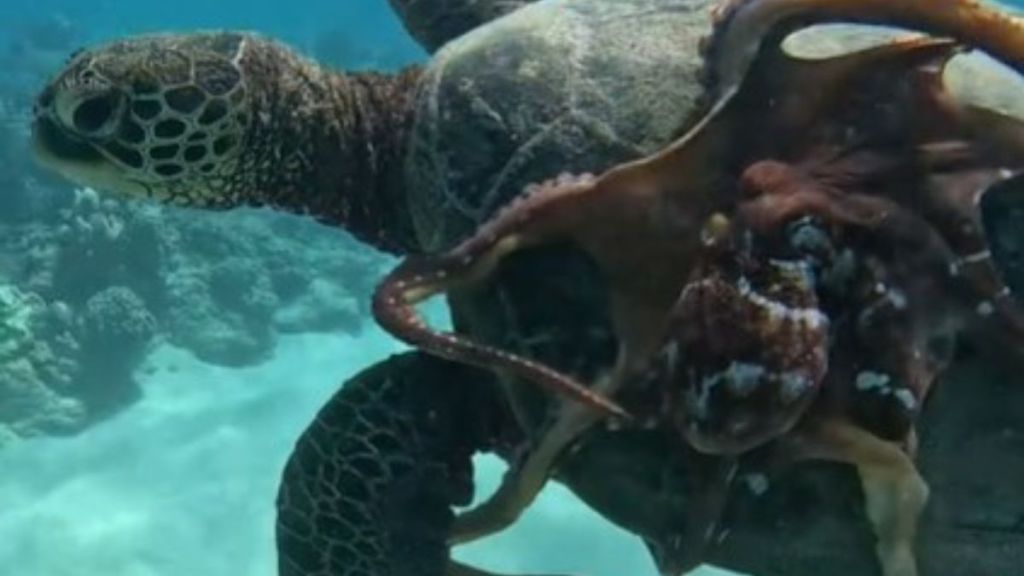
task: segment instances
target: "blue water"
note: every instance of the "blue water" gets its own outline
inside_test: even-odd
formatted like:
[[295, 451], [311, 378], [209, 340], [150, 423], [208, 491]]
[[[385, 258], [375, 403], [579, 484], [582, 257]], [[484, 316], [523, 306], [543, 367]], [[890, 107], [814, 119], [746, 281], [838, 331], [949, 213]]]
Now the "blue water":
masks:
[[86, 2], [67, 0], [38, 0], [26, 9], [24, 4], [5, 2], [0, 5], [0, 21], [5, 32], [31, 27], [51, 18], [64, 18], [77, 30], [85, 42], [144, 32], [224, 28], [258, 30], [300, 47], [309, 47], [321, 34], [336, 33], [355, 46], [384, 47], [395, 65], [423, 59], [423, 53], [415, 43], [405, 35], [384, 0], [307, 0], [284, 2], [267, 0], [253, 1], [218, 1], [188, 0], [164, 2], [119, 0], [101, 0]]

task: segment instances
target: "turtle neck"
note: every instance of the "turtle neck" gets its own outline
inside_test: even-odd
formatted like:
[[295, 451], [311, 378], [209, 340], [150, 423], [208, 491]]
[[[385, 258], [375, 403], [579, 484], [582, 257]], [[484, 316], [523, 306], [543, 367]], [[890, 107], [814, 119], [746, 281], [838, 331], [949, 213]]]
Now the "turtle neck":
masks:
[[[415, 66], [393, 74], [373, 73], [344, 73], [327, 70], [279, 45], [266, 45], [250, 51], [242, 65], [250, 71], [250, 78], [266, 79], [250, 83], [249, 91], [254, 114], [246, 156], [242, 158], [240, 176], [246, 181], [250, 203], [267, 205], [296, 213], [307, 214], [324, 223], [341, 226], [363, 242], [395, 255], [418, 251], [406, 195], [409, 191], [404, 184], [404, 161], [407, 138], [413, 126], [415, 96], [422, 70]], [[260, 74], [251, 74], [254, 67], [263, 68]]]

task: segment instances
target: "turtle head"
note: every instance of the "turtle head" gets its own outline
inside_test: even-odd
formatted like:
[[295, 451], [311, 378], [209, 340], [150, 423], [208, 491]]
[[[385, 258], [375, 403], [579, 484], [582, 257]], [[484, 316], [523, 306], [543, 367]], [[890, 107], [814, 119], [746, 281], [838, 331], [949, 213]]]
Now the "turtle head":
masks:
[[35, 102], [33, 138], [36, 155], [43, 164], [78, 184], [183, 204], [217, 206], [238, 193], [230, 189], [238, 169], [252, 114], [245, 73], [240, 64], [248, 36], [234, 33], [204, 33], [200, 34], [137, 37], [77, 53], [43, 89]]
[[226, 209], [246, 205], [271, 206], [343, 226], [355, 236], [386, 251], [407, 251], [417, 246], [402, 195], [401, 169], [420, 71], [411, 69], [395, 74], [346, 74], [324, 69], [284, 45], [257, 35], [231, 32], [204, 32], [134, 37], [79, 52], [49, 81], [36, 99], [33, 126], [34, 147], [41, 164], [78, 184], [189, 207]]

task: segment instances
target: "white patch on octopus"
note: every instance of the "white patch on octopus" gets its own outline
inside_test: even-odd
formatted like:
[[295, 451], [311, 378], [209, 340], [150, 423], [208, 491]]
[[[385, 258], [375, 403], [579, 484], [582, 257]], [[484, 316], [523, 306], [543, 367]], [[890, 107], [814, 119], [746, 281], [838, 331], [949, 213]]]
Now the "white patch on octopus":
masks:
[[889, 390], [890, 377], [886, 374], [869, 371], [863, 371], [858, 374], [856, 378], [856, 388], [861, 391], [870, 391], [876, 389], [883, 391]]
[[766, 371], [763, 366], [752, 364], [733, 361], [725, 371], [715, 375], [711, 378], [723, 378], [726, 383], [728, 391], [733, 395], [739, 397], [747, 397], [757, 389]]
[[983, 317], [987, 317], [992, 315], [995, 310], [993, 304], [989, 301], [986, 300], [979, 303], [976, 308], [976, 313]]
[[753, 290], [748, 280], [743, 276], [738, 283], [738, 288], [741, 295], [745, 297], [753, 304], [766, 310], [771, 317], [789, 321], [806, 326], [813, 330], [827, 325], [828, 319], [826, 315], [816, 308], [793, 308], [769, 299]]
[[693, 291], [715, 285], [715, 283], [712, 279], [704, 278], [694, 282], [692, 282], [684, 286], [683, 290], [678, 299], [681, 300], [686, 299], [690, 294]]
[[814, 287], [816, 283], [813, 271], [809, 263], [804, 261], [781, 260], [771, 259], [770, 261], [771, 265], [785, 272], [791, 277], [799, 277], [805, 286]]
[[757, 496], [763, 495], [768, 489], [770, 485], [768, 478], [763, 474], [755, 473], [745, 475], [744, 482], [750, 491]]
[[892, 304], [896, 310], [901, 310], [906, 309], [908, 302], [905, 293], [897, 289], [890, 289], [886, 295], [887, 298]]
[[893, 393], [894, 397], [901, 402], [907, 411], [914, 411], [917, 407], [917, 400], [913, 393], [909, 389], [901, 388]]
[[[756, 389], [765, 373], [765, 369], [757, 365], [733, 361], [726, 369], [720, 372], [702, 377], [699, 383], [699, 392], [691, 398], [697, 419], [704, 421], [709, 417], [710, 409], [709, 405], [711, 392], [720, 385], [725, 384], [732, 395], [740, 397], [748, 396]], [[691, 374], [691, 381], [695, 376]]]
[[908, 302], [905, 293], [896, 288], [886, 289], [884, 285], [880, 283], [875, 288], [876, 293], [883, 294], [883, 299], [872, 302], [861, 314], [865, 320], [869, 320], [883, 307], [887, 304], [891, 305], [896, 310], [905, 310]]
[[967, 264], [967, 265], [980, 263], [985, 261], [991, 259], [991, 252], [988, 250], [984, 250], [979, 252], [960, 257], [957, 261], [961, 266]]
[[790, 404], [800, 399], [812, 388], [812, 381], [804, 375], [792, 372], [787, 372], [782, 374], [780, 379], [781, 383], [780, 396], [785, 404]]

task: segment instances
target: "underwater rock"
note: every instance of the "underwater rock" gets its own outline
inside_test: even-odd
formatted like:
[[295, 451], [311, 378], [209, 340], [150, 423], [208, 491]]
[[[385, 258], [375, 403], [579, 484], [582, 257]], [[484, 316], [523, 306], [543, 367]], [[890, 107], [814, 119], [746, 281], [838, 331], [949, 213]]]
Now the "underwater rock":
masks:
[[84, 345], [84, 352], [88, 355], [108, 356], [112, 354], [134, 358], [140, 357], [156, 333], [156, 321], [142, 300], [128, 288], [121, 286], [114, 286], [106, 289], [94, 295], [87, 301], [82, 318], [82, 341]]
[[156, 320], [140, 297], [126, 287], [114, 286], [96, 293], [86, 302], [79, 321], [82, 372], [76, 382], [75, 393], [87, 403], [92, 419], [106, 416], [131, 403], [140, 396], [140, 388], [133, 374], [157, 333]]
[[210, 270], [192, 268], [178, 271], [167, 279], [169, 309], [166, 313], [166, 328], [169, 342], [187, 349], [204, 361], [227, 366], [242, 366], [261, 361], [267, 357], [277, 340], [266, 317], [250, 318], [236, 307], [219, 304], [228, 301], [225, 296], [215, 297], [209, 280]]
[[57, 242], [48, 256], [49, 261], [39, 270], [49, 276], [49, 286], [33, 283], [46, 296], [78, 304], [83, 303], [96, 293], [112, 285], [123, 285], [149, 299], [159, 299], [163, 290], [161, 276], [165, 249], [164, 234], [160, 229], [159, 210], [155, 207], [143, 204], [122, 202], [107, 198], [101, 200], [97, 192], [89, 188], [76, 189], [72, 205], [61, 213], [61, 224], [56, 228]]
[[16, 437], [73, 433], [134, 403], [141, 391], [133, 375], [156, 338], [186, 349], [206, 362], [233, 367], [253, 364], [269, 358], [281, 333], [324, 331], [359, 332], [366, 320], [366, 303], [386, 260], [359, 247], [347, 234], [312, 223], [307, 219], [252, 210], [211, 214], [124, 200], [87, 188], [79, 188], [54, 197], [53, 210], [25, 220], [0, 220], [0, 275], [8, 285], [0, 288], [0, 428]]
[[239, 258], [232, 258], [215, 264], [209, 271], [209, 292], [214, 302], [223, 308], [231, 309], [258, 322], [266, 322], [272, 314], [278, 302], [277, 296], [273, 291], [272, 284], [265, 268], [260, 262]]
[[165, 274], [168, 341], [189, 350], [205, 361], [228, 366], [242, 366], [266, 359], [276, 344], [278, 333], [341, 331], [352, 334], [360, 329], [367, 316], [364, 304], [381, 274], [384, 259], [361, 248], [347, 234], [316, 225], [305, 219], [257, 210], [243, 210], [221, 215], [179, 210], [167, 210], [167, 225], [177, 230], [178, 239], [171, 249], [172, 262]]
[[1, 285], [0, 290], [0, 425], [4, 430], [3, 435], [30, 436], [41, 434], [68, 433], [81, 427], [86, 417], [86, 409], [81, 401], [64, 393], [79, 372], [79, 365], [67, 353], [75, 347], [62, 347], [60, 339], [46, 337], [46, 317], [49, 309], [38, 295], [24, 293], [11, 285]]
[[[381, 268], [382, 258], [357, 249], [354, 242], [343, 233], [312, 225], [308, 220], [259, 211], [213, 214], [163, 207], [147, 203], [123, 201], [88, 188], [78, 188], [52, 226], [34, 224], [0, 230], [0, 268], [26, 290], [81, 311], [94, 296], [116, 285], [134, 293], [156, 321], [157, 329], [172, 344], [186, 348], [205, 361], [230, 366], [247, 365], [265, 359], [276, 343], [276, 331], [297, 332], [341, 330], [348, 333], [359, 330], [362, 308], [352, 302], [359, 295], [368, 296]], [[296, 303], [283, 324], [274, 319], [278, 309]], [[323, 307], [298, 314], [299, 307]]]

